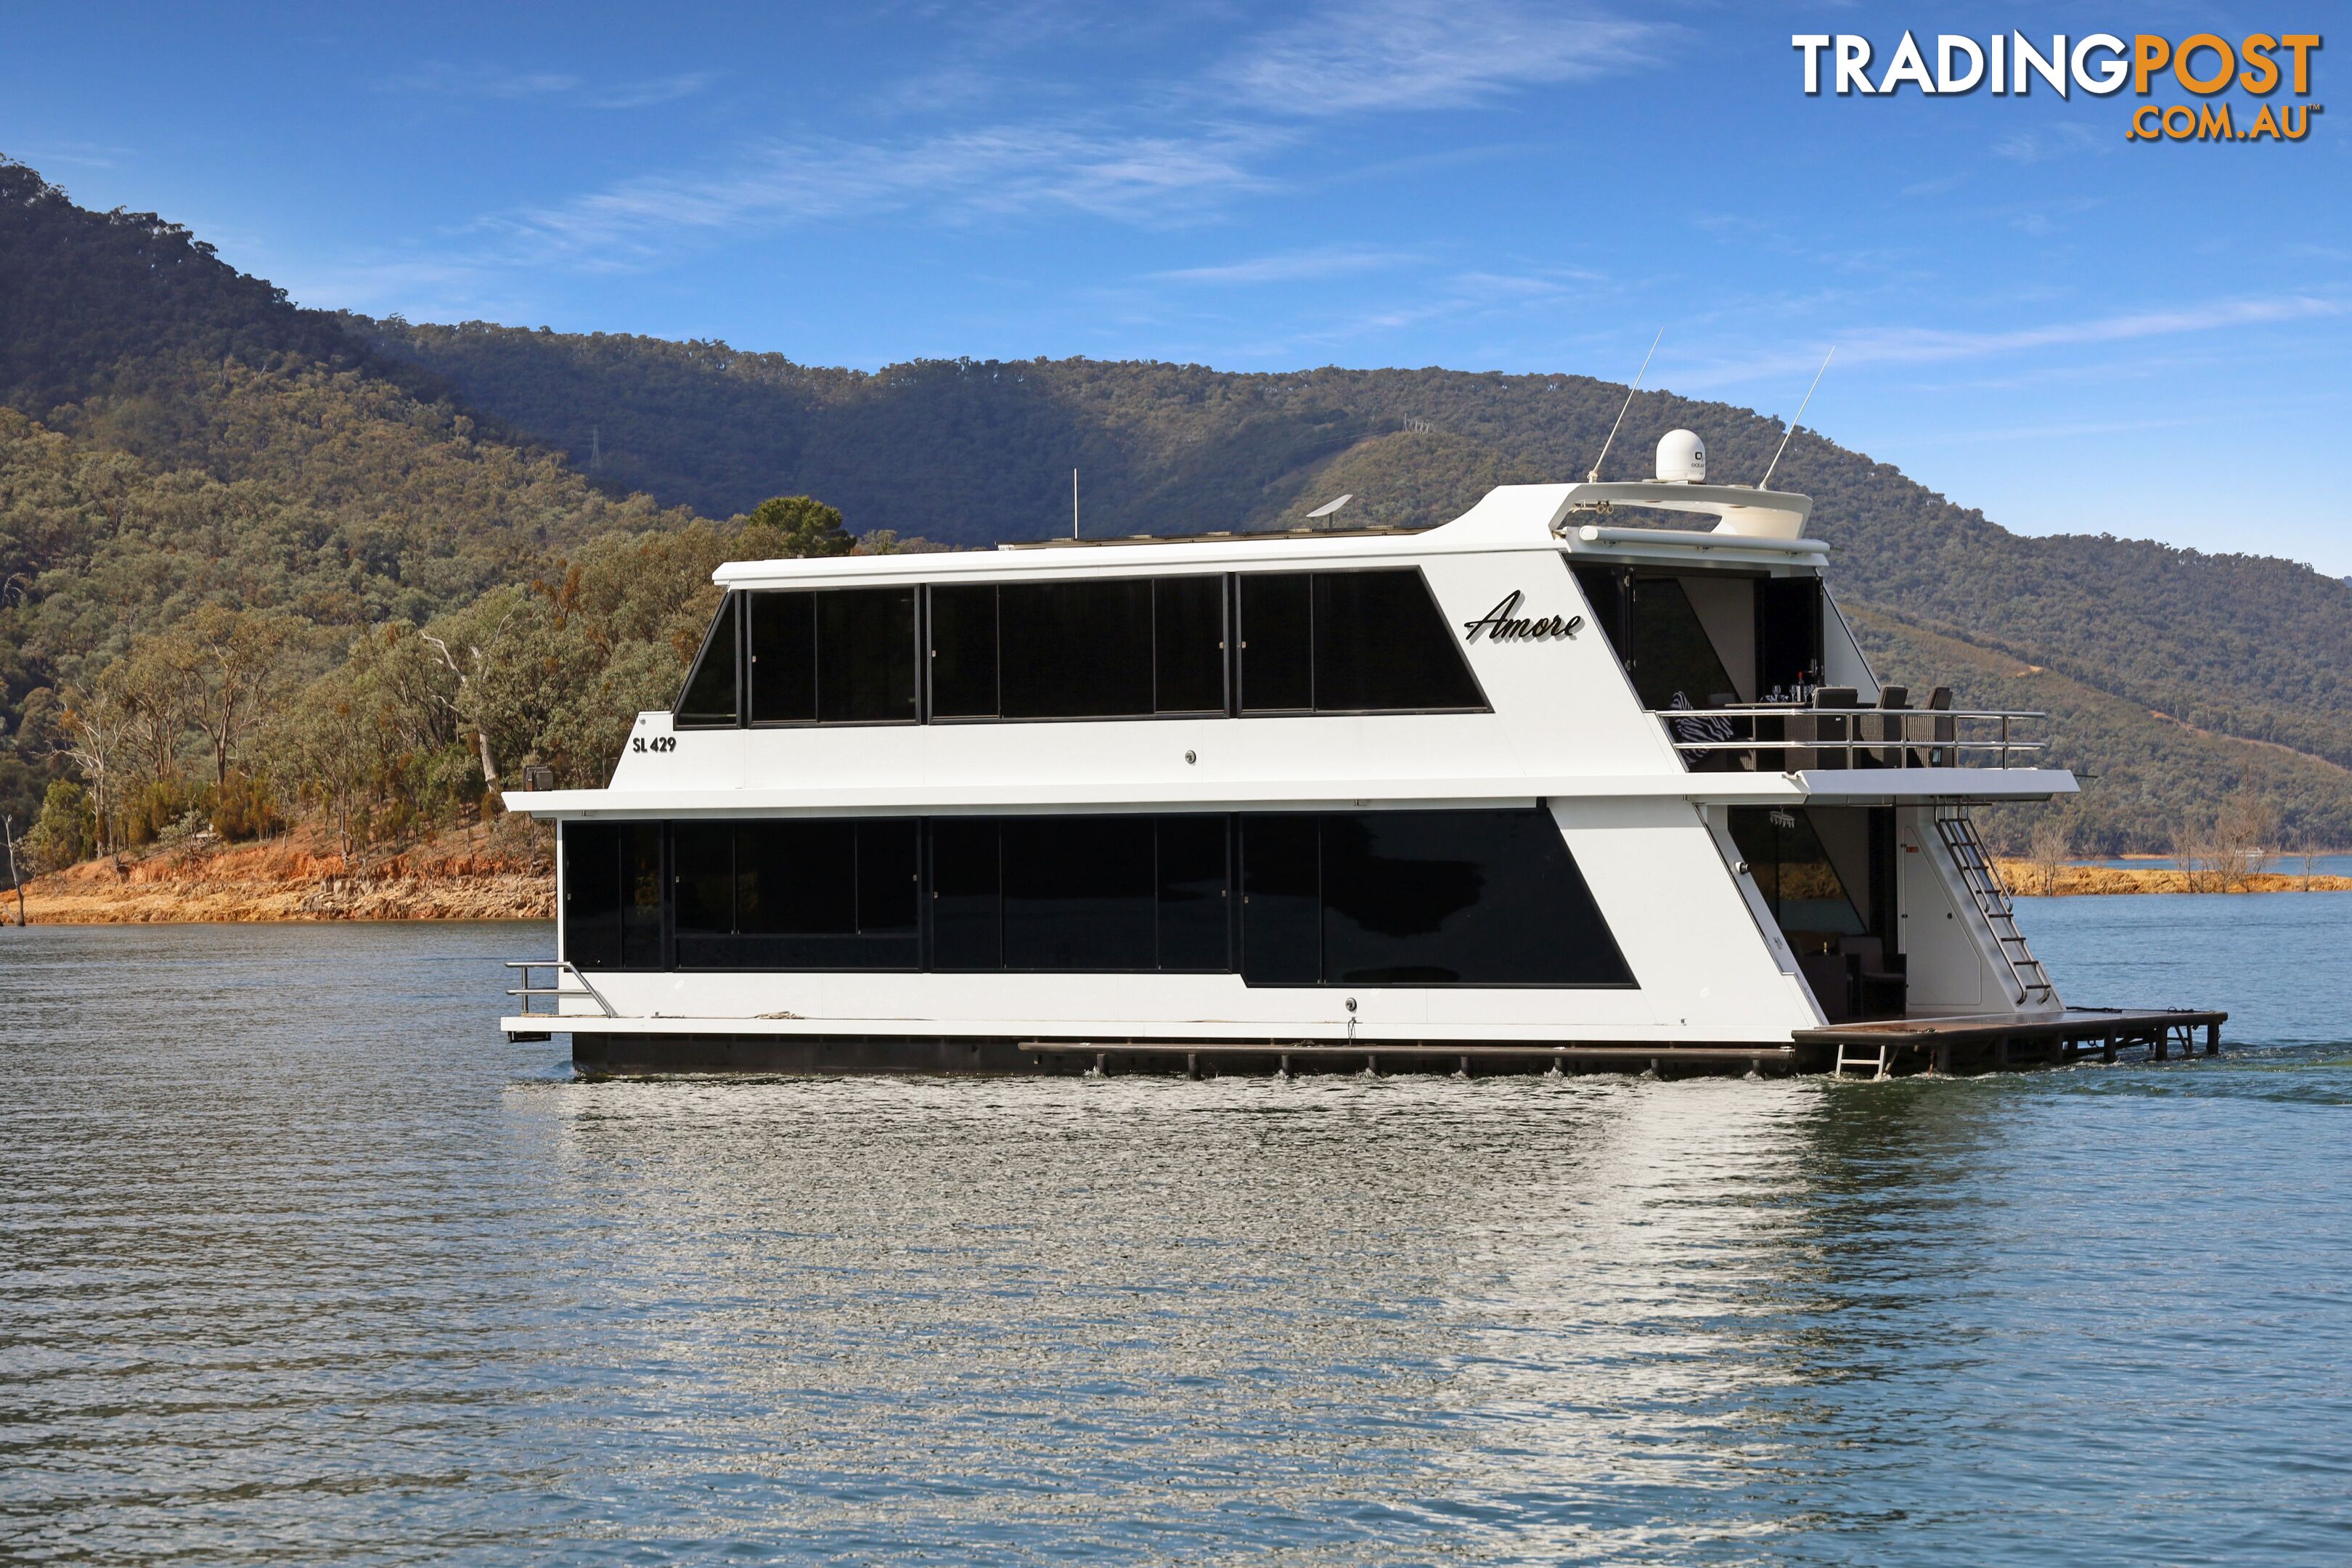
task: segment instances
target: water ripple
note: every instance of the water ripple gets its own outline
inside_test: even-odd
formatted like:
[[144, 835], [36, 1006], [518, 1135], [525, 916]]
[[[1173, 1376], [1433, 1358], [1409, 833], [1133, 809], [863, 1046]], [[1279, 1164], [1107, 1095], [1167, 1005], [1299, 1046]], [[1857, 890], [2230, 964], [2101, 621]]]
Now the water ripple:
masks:
[[504, 976], [489, 961], [545, 939], [505, 927], [2, 931], [10, 992], [0, 1043], [0, 1559], [26, 1562], [1148, 1563], [1256, 1557], [1290, 1563], [2112, 1563], [2329, 1560], [2351, 1554], [2351, 1183], [2340, 1155], [2352, 1043], [2340, 1005], [2343, 899], [2291, 894], [2275, 900], [2081, 900], [2028, 909], [2027, 925], [2079, 999], [2231, 1005], [2231, 1056], [1993, 1079], [1860, 1083], [1547, 1079], [576, 1082], [553, 1047], [506, 1047], [488, 1028]]

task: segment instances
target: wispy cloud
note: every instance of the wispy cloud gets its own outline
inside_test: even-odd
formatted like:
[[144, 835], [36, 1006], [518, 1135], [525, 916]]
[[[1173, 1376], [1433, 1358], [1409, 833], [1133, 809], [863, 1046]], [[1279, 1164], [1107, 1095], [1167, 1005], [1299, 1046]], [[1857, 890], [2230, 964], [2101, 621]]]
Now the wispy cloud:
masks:
[[563, 203], [527, 209], [485, 225], [544, 251], [618, 261], [657, 252], [682, 232], [723, 230], [894, 211], [919, 205], [936, 216], [956, 218], [1060, 208], [1149, 223], [1171, 221], [1213, 198], [1266, 184], [1250, 166], [1268, 138], [1241, 126], [1187, 138], [1106, 133], [1073, 127], [1009, 125], [887, 143], [825, 141], [769, 143], [753, 149], [727, 169], [703, 175], [641, 177]]
[[1406, 253], [1345, 247], [1325, 247], [1264, 256], [1229, 263], [1165, 270], [1146, 275], [1152, 280], [1200, 284], [1244, 286], [1320, 279], [1389, 268], [1411, 263], [1414, 258]]
[[62, 166], [72, 166], [97, 169], [113, 169], [122, 160], [134, 156], [134, 151], [127, 147], [82, 142], [64, 142], [21, 149], [14, 155], [26, 165], [38, 170]]
[[[1920, 328], [1885, 328], [1838, 334], [1838, 364], [1849, 368], [1869, 364], [1921, 364], [1998, 356], [2053, 348], [2116, 343], [2190, 333], [2341, 316], [2352, 309], [2346, 301], [2304, 295], [2215, 300], [2191, 307], [2137, 312], [1997, 331], [1959, 331]], [[1696, 390], [1788, 375], [1815, 363], [1810, 350], [1701, 363], [1673, 373], [1676, 389]]]
[[385, 81], [387, 90], [507, 102], [544, 101], [600, 110], [632, 110], [673, 101], [699, 93], [718, 79], [716, 71], [685, 72], [626, 81], [598, 83], [571, 73], [541, 70], [519, 70], [482, 64], [464, 65], [436, 61]]
[[2029, 163], [2044, 162], [2068, 155], [2084, 153], [2103, 154], [2115, 151], [2121, 144], [2117, 139], [2093, 132], [2089, 127], [2071, 121], [2053, 121], [2042, 127], [2016, 132], [1996, 140], [1991, 150], [2000, 157]]
[[1306, 115], [1455, 107], [1484, 101], [1507, 89], [1580, 79], [1646, 60], [1666, 34], [1661, 26], [1592, 12], [1527, 5], [1509, 0], [1381, 0], [1367, 5], [1327, 5], [1295, 24], [1269, 32], [1245, 45], [1214, 74], [1218, 84], [1262, 110]]
[[[1569, 81], [1648, 57], [1667, 29], [1586, 9], [1556, 12], [1517, 0], [1376, 0], [1365, 10], [1327, 4], [1320, 10], [1265, 30], [1199, 74], [1136, 86], [1118, 101], [1077, 113], [1047, 87], [1027, 95], [1025, 114], [978, 121], [969, 111], [1004, 89], [983, 48], [940, 74], [915, 79], [913, 98], [866, 100], [883, 121], [824, 137], [767, 138], [714, 153], [700, 167], [646, 173], [595, 189], [488, 216], [469, 226], [485, 268], [555, 263], [593, 268], [643, 267], [698, 237], [907, 212], [949, 225], [989, 217], [1076, 213], [1157, 228], [1225, 217], [1235, 198], [1276, 189], [1281, 156], [1310, 140], [1303, 117], [1433, 109], [1485, 101], [1511, 89]], [[615, 109], [642, 107], [702, 91], [713, 79], [707, 72], [604, 84], [572, 73], [436, 62], [394, 85], [443, 96]], [[1208, 265], [1154, 275], [1160, 283], [1234, 286], [1310, 279], [1396, 264], [1384, 251], [1333, 249]], [[1052, 1], [983, 13], [998, 53], [1041, 26], [1058, 37], [1100, 24]], [[907, 118], [965, 111], [951, 128], [915, 132]]]

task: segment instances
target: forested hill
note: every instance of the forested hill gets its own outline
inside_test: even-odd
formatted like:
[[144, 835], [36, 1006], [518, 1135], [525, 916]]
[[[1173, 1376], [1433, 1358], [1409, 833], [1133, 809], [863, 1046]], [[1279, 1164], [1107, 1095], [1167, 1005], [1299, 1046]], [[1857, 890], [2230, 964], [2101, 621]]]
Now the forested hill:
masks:
[[[667, 700], [714, 595], [707, 574], [727, 554], [849, 549], [832, 501], [867, 550], [895, 548], [890, 532], [975, 545], [1066, 528], [1069, 469], [1079, 468], [1089, 534], [1279, 526], [1344, 489], [1358, 495], [1350, 521], [1440, 521], [1498, 482], [1573, 478], [1589, 466], [1624, 389], [1581, 377], [1328, 370], [1252, 376], [1161, 363], [929, 362], [859, 374], [697, 344], [483, 326], [416, 326], [303, 310], [157, 216], [86, 211], [31, 171], [0, 159], [0, 812], [42, 817], [46, 858], [148, 842], [202, 819], [234, 837], [290, 812], [329, 810], [357, 842], [483, 807], [499, 769], [539, 760], [580, 784], [603, 777], [629, 713]], [[2291, 563], [2096, 538], [2020, 539], [1866, 458], [1801, 432], [1777, 479], [1816, 498], [1815, 530], [1839, 546], [1836, 583], [1888, 675], [2058, 711], [2059, 759], [2101, 779], [2076, 816], [2088, 843], [2152, 847], [2242, 787], [2260, 794], [2294, 831], [2352, 843], [2352, 589]], [[1640, 474], [1659, 432], [1680, 424], [1705, 434], [1717, 477], [1757, 477], [1780, 432], [1748, 410], [1646, 393], [1635, 401], [1609, 472]]]
[[88, 212], [26, 167], [0, 161], [0, 805], [23, 826], [47, 782], [66, 772], [55, 715], [138, 646], [205, 607], [265, 616], [293, 628], [279, 655], [295, 678], [318, 673], [370, 626], [426, 620], [500, 584], [529, 581], [553, 552], [604, 534], [685, 525], [690, 516], [595, 486], [548, 451], [499, 439], [422, 370], [373, 355], [335, 316], [296, 309], [269, 283], [237, 273], [188, 231], [152, 215]]
[[[870, 374], [808, 367], [722, 345], [487, 326], [413, 326], [351, 319], [353, 331], [377, 353], [427, 367], [482, 408], [619, 485], [719, 516], [782, 489], [806, 489], [841, 507], [852, 530], [876, 526], [970, 544], [1058, 533], [1067, 527], [1069, 469], [1081, 469], [1085, 525], [1106, 535], [1279, 525], [1345, 490], [1357, 493], [1351, 521], [1433, 522], [1458, 513], [1493, 483], [1580, 477], [1598, 451], [1624, 389], [1579, 375], [1511, 376], [1428, 369], [1239, 374], [1187, 365], [1072, 361], [914, 363]], [[1875, 462], [1804, 431], [1792, 443], [1774, 482], [1814, 497], [1813, 531], [1836, 544], [1840, 594], [1906, 624], [1999, 652], [2201, 729], [2264, 741], [2352, 767], [2352, 587], [2293, 563], [2255, 556], [2216, 556], [2103, 536], [2019, 537]], [[1643, 476], [1657, 436], [1679, 425], [1702, 433], [1717, 479], [1751, 481], [1761, 475], [1782, 427], [1746, 408], [1647, 392], [1635, 399], [1604, 477]]]

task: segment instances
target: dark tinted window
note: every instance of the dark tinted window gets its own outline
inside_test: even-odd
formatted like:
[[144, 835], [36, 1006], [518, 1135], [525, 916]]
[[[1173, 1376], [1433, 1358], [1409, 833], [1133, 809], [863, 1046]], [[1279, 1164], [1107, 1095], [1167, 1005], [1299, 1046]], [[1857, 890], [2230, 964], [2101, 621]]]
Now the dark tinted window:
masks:
[[[1230, 881], [1229, 817], [1210, 813], [1145, 816], [966, 818], [656, 824], [567, 824], [563, 830], [565, 954], [583, 968], [661, 969], [901, 970], [922, 964], [919, 914], [929, 908], [931, 968], [948, 971], [1229, 972], [1237, 930], [1241, 972], [1249, 984], [1632, 984], [1632, 978], [1548, 811], [1255, 814], [1240, 819], [1238, 916]], [[1736, 812], [1733, 829], [1790, 928], [1857, 931], [1861, 924], [1804, 813]], [[1872, 815], [1873, 858], [1878, 837], [1892, 845], [1891, 814]], [[929, 889], [919, 879], [929, 841]]]
[[1317, 574], [1314, 579], [1314, 706], [1323, 711], [1479, 710], [1486, 705], [1454, 635], [1417, 569]]
[[747, 595], [751, 656], [751, 718], [753, 722], [808, 721], [816, 719], [815, 594], [803, 592], [754, 593]]
[[739, 596], [730, 595], [725, 598], [674, 710], [674, 722], [680, 727], [731, 726], [737, 722], [738, 646]]
[[934, 717], [994, 717], [1000, 712], [997, 682], [997, 588], [993, 585], [935, 586], [929, 591], [931, 705]]
[[673, 856], [676, 888], [675, 928], [681, 943], [694, 937], [730, 935], [735, 931], [736, 907], [735, 827], [730, 824], [677, 824], [673, 830]]
[[1157, 902], [1159, 968], [1166, 971], [1223, 972], [1231, 968], [1229, 925], [1228, 819], [1221, 814], [1161, 816], [1157, 821]]
[[1013, 817], [1002, 821], [1004, 966], [1010, 969], [1050, 971], [1142, 971], [1155, 967], [1153, 818], [1139, 816]]
[[793, 935], [849, 935], [856, 931], [854, 824], [836, 821], [783, 821], [744, 826], [742, 851], [741, 930], [747, 933]]
[[1792, 692], [1801, 687], [1820, 684], [1822, 661], [1822, 610], [1820, 580], [1806, 575], [1759, 581], [1757, 585], [1757, 632], [1758, 690]]
[[1152, 712], [1151, 582], [1148, 579], [1001, 585], [999, 592], [1000, 687], [1003, 716], [1009, 719], [1131, 716]]
[[1241, 705], [1244, 711], [1306, 710], [1314, 707], [1312, 600], [1311, 574], [1244, 574], [1239, 577]]
[[1249, 984], [1316, 984], [1320, 973], [1318, 916], [1318, 819], [1310, 813], [1249, 816], [1242, 818], [1242, 973]]
[[664, 826], [656, 821], [624, 824], [620, 829], [621, 871], [622, 968], [650, 970], [666, 968], [663, 924], [666, 889], [663, 872]]
[[1609, 985], [1632, 984], [1632, 977], [1549, 810], [1406, 811], [1328, 815], [1324, 819], [1321, 848], [1324, 978], [1333, 984]]
[[909, 587], [826, 591], [815, 595], [819, 719], [827, 722], [912, 721], [916, 717], [915, 590]]
[[566, 822], [560, 828], [563, 859], [562, 955], [583, 970], [617, 968], [621, 959], [621, 829], [610, 823]]
[[911, 818], [865, 822], [817, 821], [674, 824], [671, 832], [674, 939], [679, 969], [913, 969], [919, 959], [915, 920], [918, 823]]
[[911, 817], [861, 821], [856, 825], [857, 929], [862, 935], [912, 938], [917, 934], [919, 884], [919, 823]]
[[1224, 578], [1220, 576], [1157, 579], [1153, 585], [1155, 706], [1159, 713], [1225, 711]]
[[994, 969], [1002, 966], [1000, 876], [997, 825], [992, 819], [938, 818], [930, 823], [931, 892], [931, 967], [943, 970]]
[[1774, 807], [1731, 807], [1729, 813], [1729, 829], [1761, 894], [1784, 932], [1861, 936], [1866, 929], [1856, 900], [1822, 844], [1808, 810]]
[[1631, 609], [1633, 576], [1630, 569], [1617, 566], [1579, 565], [1570, 569], [1589, 605], [1594, 623], [1601, 629], [1622, 665], [1631, 657]]
[[1635, 689], [1646, 708], [1662, 710], [1678, 707], [1706, 708], [1712, 696], [1735, 693], [1737, 689], [1680, 584], [1672, 578], [1638, 578], [1633, 588], [1632, 676]]

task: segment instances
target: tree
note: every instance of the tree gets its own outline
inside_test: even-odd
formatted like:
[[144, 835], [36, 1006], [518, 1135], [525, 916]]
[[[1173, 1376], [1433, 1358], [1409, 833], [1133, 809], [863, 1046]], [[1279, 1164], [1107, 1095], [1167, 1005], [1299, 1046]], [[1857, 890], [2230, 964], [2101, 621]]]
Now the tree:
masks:
[[215, 605], [201, 605], [184, 623], [184, 637], [202, 656], [205, 683], [197, 698], [196, 722], [207, 737], [213, 755], [215, 787], [226, 786], [238, 743], [258, 720], [271, 695], [287, 679], [283, 653], [297, 637], [298, 625], [285, 616], [236, 610]]
[[2045, 897], [2056, 893], [2062, 871], [2073, 854], [2073, 824], [2060, 809], [2046, 809], [2034, 824], [2030, 838], [2029, 861], [2033, 872], [2037, 892]]
[[[451, 710], [473, 728], [485, 786], [494, 792], [500, 789], [500, 776], [489, 740], [490, 725], [485, 711], [484, 689], [506, 630], [525, 605], [519, 590], [499, 590], [461, 613], [458, 618], [470, 637], [461, 636], [467, 657], [461, 664], [444, 637], [421, 632], [420, 639], [433, 647], [458, 684], [456, 695], [448, 700]], [[486, 634], [479, 631], [488, 611], [502, 612]]]
[[124, 748], [125, 717], [121, 706], [105, 689], [96, 688], [85, 692], [68, 688], [61, 719], [68, 740], [64, 752], [82, 773], [88, 786], [93, 823], [91, 853], [102, 853], [120, 847], [110, 827], [111, 795], [117, 781], [118, 761]]
[[348, 868], [352, 847], [351, 816], [354, 804], [380, 773], [383, 728], [375, 704], [347, 665], [311, 683], [273, 737], [281, 752], [281, 771], [302, 781], [302, 793], [331, 813], [337, 825], [339, 853]]
[[74, 864], [89, 857], [96, 849], [97, 822], [87, 789], [69, 780], [58, 779], [48, 785], [37, 820], [24, 839], [28, 863], [37, 873]]
[[202, 691], [202, 653], [184, 637], [170, 634], [135, 643], [130, 654], [107, 667], [95, 684], [115, 702], [123, 718], [123, 732], [133, 764], [146, 781], [173, 783], [180, 777], [180, 747]]
[[842, 512], [806, 495], [774, 497], [761, 502], [744, 519], [745, 531], [754, 529], [772, 530], [782, 537], [782, 547], [776, 552], [776, 557], [818, 557], [845, 555], [856, 546], [857, 538], [844, 531]]

